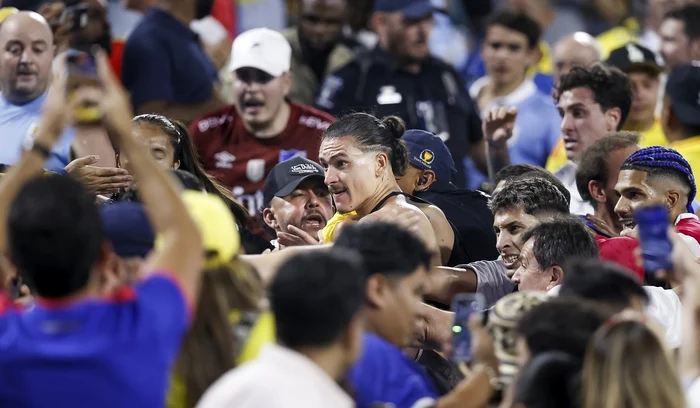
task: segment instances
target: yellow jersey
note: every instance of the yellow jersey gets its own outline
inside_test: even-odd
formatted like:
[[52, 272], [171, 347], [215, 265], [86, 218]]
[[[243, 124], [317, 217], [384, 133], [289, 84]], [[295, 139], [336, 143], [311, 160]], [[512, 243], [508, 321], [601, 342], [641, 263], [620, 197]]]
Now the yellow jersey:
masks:
[[329, 243], [333, 242], [334, 237], [337, 226], [343, 221], [354, 217], [358, 214], [354, 211], [344, 214], [337, 212], [335, 213], [333, 217], [329, 220], [324, 228], [323, 227], [322, 233], [323, 243]]
[[694, 176], [697, 177], [700, 175], [700, 135], [670, 143], [670, 147], [676, 150], [689, 162]]
[[[668, 141], [664, 133], [659, 119], [657, 118], [649, 129], [641, 133], [640, 147], [659, 146], [668, 146]], [[565, 164], [568, 160], [566, 156], [563, 139], [560, 139], [548, 158], [546, 165], [546, 170], [553, 172], [557, 170]]]
[[602, 59], [604, 60], [608, 58], [611, 51], [624, 46], [631, 42], [638, 42], [640, 38], [640, 26], [638, 21], [634, 18], [631, 17], [626, 19], [619, 25], [608, 30], [597, 36], [597, 40], [600, 45], [602, 53]]
[[[245, 338], [239, 338], [242, 342], [242, 346], [236, 361], [236, 367], [248, 361], [255, 359], [263, 345], [276, 342], [276, 338], [274, 321], [274, 317], [271, 312], [263, 312], [257, 318], [250, 329], [245, 334], [240, 332]], [[172, 375], [170, 383], [170, 388], [167, 397], [166, 408], [185, 408], [187, 404], [186, 393], [187, 391], [182, 379], [175, 375]], [[242, 319], [242, 314], [238, 311], [232, 311], [230, 315], [230, 321], [235, 327]]]

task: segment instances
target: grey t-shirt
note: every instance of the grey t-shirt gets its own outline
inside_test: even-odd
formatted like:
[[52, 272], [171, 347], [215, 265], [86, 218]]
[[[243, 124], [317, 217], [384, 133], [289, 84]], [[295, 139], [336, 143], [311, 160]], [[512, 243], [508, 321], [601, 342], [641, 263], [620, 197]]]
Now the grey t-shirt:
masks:
[[477, 293], [484, 295], [486, 302], [486, 307], [490, 308], [501, 298], [513, 292], [515, 286], [510, 280], [507, 274], [507, 270], [501, 259], [493, 261], [478, 261], [462, 265], [455, 266], [459, 268], [471, 269], [475, 271], [477, 278]]

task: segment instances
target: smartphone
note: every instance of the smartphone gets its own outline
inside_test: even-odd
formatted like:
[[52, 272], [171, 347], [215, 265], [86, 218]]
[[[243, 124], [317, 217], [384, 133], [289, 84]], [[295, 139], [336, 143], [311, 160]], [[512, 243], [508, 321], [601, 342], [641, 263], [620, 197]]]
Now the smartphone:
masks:
[[639, 208], [634, 212], [634, 216], [637, 226], [644, 265], [645, 273], [652, 274], [659, 270], [669, 270], [672, 266], [670, 257], [672, 250], [672, 244], [668, 237], [669, 217], [666, 206], [662, 205], [653, 205]]
[[88, 15], [88, 6], [81, 0], [65, 0], [65, 8], [54, 28], [55, 30], [70, 19], [72, 20], [71, 29], [72, 32], [80, 31], [87, 26], [89, 16]]
[[452, 352], [450, 358], [452, 362], [467, 362], [471, 360], [471, 346], [472, 344], [471, 333], [468, 327], [468, 322], [472, 314], [476, 312], [481, 314], [485, 309], [485, 299], [482, 294], [476, 293], [463, 293], [455, 296], [452, 305], [452, 310], [454, 313], [454, 322], [452, 327], [453, 343]]
[[[68, 96], [82, 86], [93, 86], [97, 87], [101, 86], [97, 69], [97, 64], [93, 53], [71, 49], [67, 51], [66, 59], [67, 79], [66, 83]], [[101, 114], [97, 106], [97, 101], [89, 102], [77, 107], [74, 112], [74, 121], [79, 124], [93, 123], [101, 120]]]

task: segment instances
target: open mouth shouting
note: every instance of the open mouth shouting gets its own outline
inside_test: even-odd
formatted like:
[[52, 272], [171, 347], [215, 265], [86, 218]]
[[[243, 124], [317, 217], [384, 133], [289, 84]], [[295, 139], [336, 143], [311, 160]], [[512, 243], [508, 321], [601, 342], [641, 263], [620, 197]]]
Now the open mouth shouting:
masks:
[[509, 253], [502, 253], [501, 256], [504, 264], [508, 270], [513, 270], [518, 268], [519, 266], [519, 254]]
[[243, 112], [247, 114], [254, 115], [258, 114], [262, 110], [265, 105], [263, 101], [255, 99], [248, 100], [244, 100], [242, 104], [242, 108]]
[[620, 225], [622, 226], [623, 230], [627, 229], [631, 229], [630, 230], [635, 228], [637, 224], [633, 218], [620, 218]]
[[314, 229], [319, 230], [326, 225], [326, 220], [320, 213], [315, 212], [307, 215], [302, 218], [301, 225], [302, 229], [306, 230], [307, 229]]

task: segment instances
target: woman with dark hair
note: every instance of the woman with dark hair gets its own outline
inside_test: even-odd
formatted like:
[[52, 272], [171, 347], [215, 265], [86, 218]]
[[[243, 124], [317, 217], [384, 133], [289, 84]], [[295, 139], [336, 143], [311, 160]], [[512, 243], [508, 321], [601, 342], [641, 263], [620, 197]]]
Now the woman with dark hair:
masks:
[[[223, 199], [235, 217], [239, 226], [245, 251], [249, 253], [259, 253], [271, 247], [265, 240], [252, 234], [249, 229], [250, 219], [248, 211], [234, 197], [231, 191], [219, 183], [215, 178], [204, 171], [192, 140], [186, 126], [179, 122], [158, 114], [143, 114], [132, 119], [133, 130], [139, 140], [147, 145], [153, 156], [163, 168], [183, 170], [195, 176], [203, 185], [206, 192], [216, 195]], [[129, 168], [128, 158], [117, 150], [117, 167]], [[118, 200], [131, 200], [136, 199], [134, 192], [124, 192], [118, 195]]]
[[562, 352], [548, 352], [537, 356], [530, 361], [521, 369], [515, 386], [512, 407], [517, 408], [572, 408], [581, 406], [579, 399], [581, 362], [569, 354]]
[[[429, 203], [402, 192], [395, 178], [405, 174], [408, 164], [408, 150], [402, 138], [405, 128], [404, 121], [394, 115], [380, 119], [366, 113], [354, 113], [341, 118], [327, 128], [322, 137], [319, 161], [326, 171], [325, 180], [333, 197], [340, 218], [345, 218], [344, 222], [358, 221], [365, 217], [377, 219], [395, 220], [400, 213], [403, 219], [411, 213], [417, 218], [412, 230], [439, 256], [436, 265], [455, 265], [463, 262], [466, 255], [460, 237], [439, 208]], [[346, 218], [343, 214], [352, 214]]]

